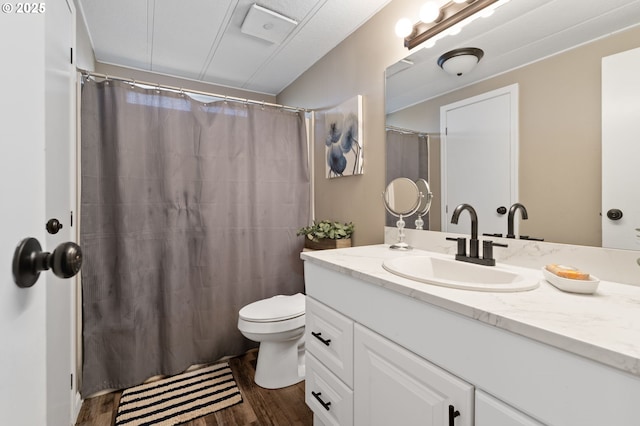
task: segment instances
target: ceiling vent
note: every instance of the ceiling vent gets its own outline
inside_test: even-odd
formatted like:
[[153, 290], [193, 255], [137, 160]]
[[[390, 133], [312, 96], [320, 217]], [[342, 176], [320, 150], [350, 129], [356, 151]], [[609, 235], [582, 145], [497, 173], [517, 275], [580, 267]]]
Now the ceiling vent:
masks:
[[298, 24], [298, 22], [271, 10], [265, 8], [256, 4], [253, 4], [246, 16], [242, 25], [241, 30], [243, 33], [277, 44], [281, 43], [291, 32]]

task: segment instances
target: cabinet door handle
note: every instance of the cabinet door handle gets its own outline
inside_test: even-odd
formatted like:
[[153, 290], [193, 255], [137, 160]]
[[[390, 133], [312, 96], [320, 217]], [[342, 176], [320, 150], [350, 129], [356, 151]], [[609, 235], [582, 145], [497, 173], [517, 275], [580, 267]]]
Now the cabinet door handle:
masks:
[[331, 339], [325, 339], [321, 337], [321, 333], [319, 332], [312, 332], [311, 334], [327, 346], [330, 346]]
[[320, 398], [321, 394], [321, 392], [317, 392], [317, 393], [312, 391], [311, 393], [322, 406], [328, 411], [330, 410], [330, 408], [331, 402], [325, 402]]
[[460, 413], [457, 409], [456, 411], [453, 405], [449, 405], [448, 410], [449, 408], [449, 426], [454, 426], [454, 419], [459, 416], [460, 416]]

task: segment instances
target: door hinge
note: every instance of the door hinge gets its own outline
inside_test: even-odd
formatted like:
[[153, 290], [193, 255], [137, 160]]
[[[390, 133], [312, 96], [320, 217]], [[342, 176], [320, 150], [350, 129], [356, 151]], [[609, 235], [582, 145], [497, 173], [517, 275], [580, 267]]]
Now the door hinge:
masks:
[[70, 50], [70, 63], [73, 64], [73, 47], [71, 47]]
[[445, 135], [448, 135], [448, 127], [445, 127]]
[[73, 373], [71, 373], [70, 376], [70, 389], [73, 390]]
[[70, 214], [70, 226], [73, 227], [73, 211], [71, 211]]

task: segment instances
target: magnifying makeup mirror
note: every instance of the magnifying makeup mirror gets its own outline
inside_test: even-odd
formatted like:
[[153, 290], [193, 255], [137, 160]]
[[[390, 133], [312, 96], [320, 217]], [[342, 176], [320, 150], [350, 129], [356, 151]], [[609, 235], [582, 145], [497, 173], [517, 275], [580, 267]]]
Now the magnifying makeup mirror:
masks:
[[430, 188], [428, 183], [425, 179], [421, 178], [416, 180], [416, 184], [421, 194], [421, 199], [420, 204], [417, 210], [418, 217], [415, 221], [416, 230], [423, 230], [424, 221], [421, 217], [425, 215], [430, 211], [431, 203], [433, 198], [433, 194], [430, 190]]
[[389, 183], [382, 195], [385, 207], [390, 214], [399, 218], [396, 224], [398, 231], [398, 242], [390, 246], [391, 249], [400, 250], [409, 250], [413, 248], [404, 241], [405, 237], [404, 231], [405, 223], [403, 217], [411, 215], [418, 211], [422, 204], [423, 195], [420, 191], [418, 186], [415, 182], [408, 178], [397, 178]]

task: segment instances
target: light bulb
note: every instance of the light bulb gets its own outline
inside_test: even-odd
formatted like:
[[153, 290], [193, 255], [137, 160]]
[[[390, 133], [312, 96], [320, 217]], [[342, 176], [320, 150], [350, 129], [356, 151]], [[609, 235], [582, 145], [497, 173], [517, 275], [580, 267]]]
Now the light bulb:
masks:
[[453, 2], [458, 4], [466, 2], [468, 0], [453, 0]]
[[413, 26], [411, 22], [408, 18], [403, 18], [399, 20], [398, 21], [395, 26], [395, 32], [398, 37], [404, 38], [411, 34], [413, 30]]
[[419, 13], [419, 17], [422, 22], [426, 23], [430, 23], [436, 21], [440, 15], [440, 10], [437, 4], [433, 1], [427, 1], [421, 8]]

